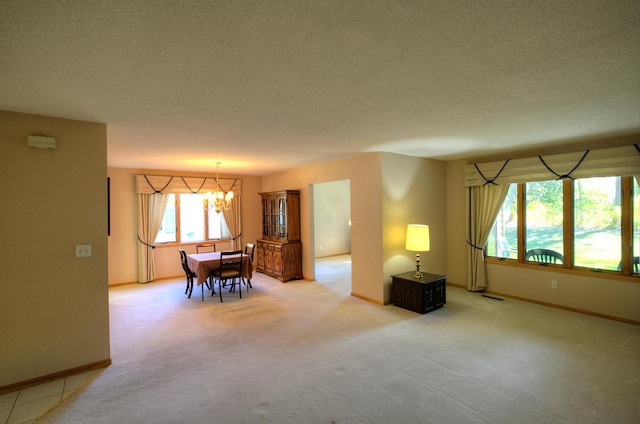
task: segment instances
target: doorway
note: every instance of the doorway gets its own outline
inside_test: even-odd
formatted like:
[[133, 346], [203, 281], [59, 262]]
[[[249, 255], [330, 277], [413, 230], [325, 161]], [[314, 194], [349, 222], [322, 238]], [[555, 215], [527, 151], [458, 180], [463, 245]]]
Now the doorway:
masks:
[[312, 221], [311, 225], [312, 231], [311, 237], [314, 271], [314, 277], [317, 282], [347, 285], [350, 292], [351, 286], [351, 233], [350, 180], [342, 180], [329, 182], [313, 184], [311, 188], [312, 198]]

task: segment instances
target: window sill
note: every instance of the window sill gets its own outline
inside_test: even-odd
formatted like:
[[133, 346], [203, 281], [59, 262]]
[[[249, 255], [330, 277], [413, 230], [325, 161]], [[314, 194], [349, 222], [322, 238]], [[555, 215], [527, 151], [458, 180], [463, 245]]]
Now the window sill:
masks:
[[606, 271], [602, 270], [596, 271], [591, 269], [581, 268], [570, 268], [563, 265], [547, 264], [542, 264], [527, 262], [520, 262], [515, 259], [489, 257], [485, 257], [485, 264], [509, 266], [534, 270], [553, 272], [564, 273], [575, 275], [580, 275], [589, 277], [632, 282], [636, 283], [640, 283], [640, 275], [636, 274], [632, 275], [625, 275], [616, 271]]
[[188, 246], [194, 246], [200, 243], [221, 243], [230, 242], [232, 239], [216, 239], [212, 240], [195, 241], [183, 242], [173, 242], [159, 243], [155, 244], [155, 248], [174, 248]]

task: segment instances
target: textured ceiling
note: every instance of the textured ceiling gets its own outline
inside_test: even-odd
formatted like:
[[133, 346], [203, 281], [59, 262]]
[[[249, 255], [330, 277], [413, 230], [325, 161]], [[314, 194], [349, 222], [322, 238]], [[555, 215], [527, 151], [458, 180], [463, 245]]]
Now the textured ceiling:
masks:
[[284, 169], [375, 150], [447, 160], [640, 132], [640, 4], [639, 0], [564, 1], [325, 1], [309, 2], [300, 0], [246, 1], [183, 0], [179, 1], [52, 1], [0, 0], [0, 109], [106, 123], [108, 135], [108, 165], [114, 167], [211, 171], [220, 160], [223, 172], [263, 175]]

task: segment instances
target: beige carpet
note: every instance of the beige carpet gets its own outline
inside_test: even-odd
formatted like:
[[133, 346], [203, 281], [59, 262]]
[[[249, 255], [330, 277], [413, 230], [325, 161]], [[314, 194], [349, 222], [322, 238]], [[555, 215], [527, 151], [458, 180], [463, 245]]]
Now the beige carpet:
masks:
[[112, 366], [37, 422], [42, 423], [507, 423], [640, 423], [640, 327], [513, 300], [496, 301], [458, 288], [448, 288], [446, 306], [423, 316], [391, 305], [380, 306], [350, 296], [349, 273], [342, 266], [347, 256], [319, 261], [316, 282], [294, 281], [284, 284], [258, 273], [253, 277], [254, 290], [240, 298], [226, 293], [222, 304], [216, 296], [201, 301], [198, 287], [190, 300], [184, 296], [184, 280], [118, 287], [111, 290]]

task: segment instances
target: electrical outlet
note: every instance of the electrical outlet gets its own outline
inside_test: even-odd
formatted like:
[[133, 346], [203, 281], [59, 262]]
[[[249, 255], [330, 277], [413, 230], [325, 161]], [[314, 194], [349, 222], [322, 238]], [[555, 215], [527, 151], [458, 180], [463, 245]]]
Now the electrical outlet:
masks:
[[551, 288], [553, 289], [557, 289], [557, 281], [553, 280], [551, 282]]
[[76, 245], [76, 257], [90, 257], [91, 255], [91, 244], [87, 244], [83, 245]]

